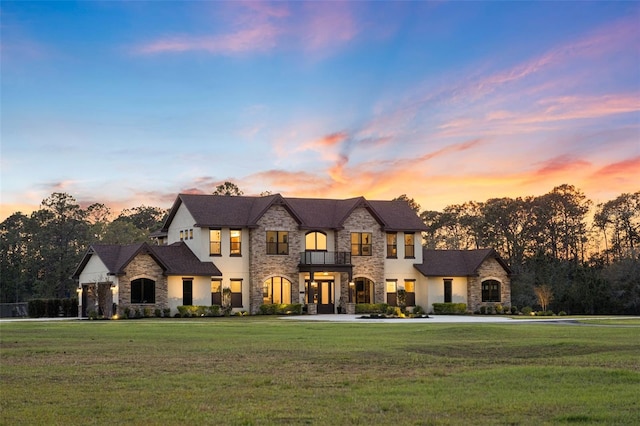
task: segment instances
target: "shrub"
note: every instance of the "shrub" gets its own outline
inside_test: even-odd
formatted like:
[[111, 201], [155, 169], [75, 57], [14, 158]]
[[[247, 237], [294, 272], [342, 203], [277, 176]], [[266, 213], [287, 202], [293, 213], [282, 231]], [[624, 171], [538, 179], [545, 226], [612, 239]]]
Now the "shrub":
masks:
[[498, 314], [503, 314], [504, 312], [504, 307], [499, 303], [498, 303], [494, 305], [495, 313]]
[[208, 307], [208, 309], [207, 316], [216, 317], [222, 316], [221, 315], [221, 306], [219, 305], [212, 305]]
[[512, 305], [510, 310], [512, 315], [516, 315], [518, 312], [517, 307]]
[[142, 310], [144, 318], [148, 318], [151, 317], [152, 312], [152, 308], [148, 307], [144, 307]]
[[259, 313], [263, 315], [301, 315], [303, 311], [303, 304], [264, 304], [259, 307]]
[[163, 317], [167, 318], [170, 317], [170, 308], [164, 308], [163, 310], [162, 308], [163, 316]]
[[162, 316], [162, 310], [159, 308], [155, 308], [154, 312], [154, 316], [159, 318], [160, 317]]
[[486, 305], [485, 307], [484, 305], [479, 308], [479, 313], [483, 315], [487, 313]]
[[131, 308], [128, 306], [124, 308], [123, 313], [123, 317], [126, 318], [131, 318]]
[[467, 305], [464, 303], [432, 303], [434, 314], [466, 314]]
[[398, 317], [404, 317], [404, 313], [403, 313], [401, 308], [396, 306], [388, 306], [386, 312], [386, 314], [391, 316]]
[[413, 309], [413, 314], [417, 315], [421, 315], [426, 313], [425, 312], [423, 308], [419, 305], [416, 305]]
[[526, 306], [522, 308], [521, 311], [523, 315], [531, 315], [532, 311], [532, 308], [530, 306]]
[[364, 303], [360, 304], [355, 304], [355, 314], [374, 313], [386, 313], [388, 305], [385, 303], [369, 304], [371, 303]]

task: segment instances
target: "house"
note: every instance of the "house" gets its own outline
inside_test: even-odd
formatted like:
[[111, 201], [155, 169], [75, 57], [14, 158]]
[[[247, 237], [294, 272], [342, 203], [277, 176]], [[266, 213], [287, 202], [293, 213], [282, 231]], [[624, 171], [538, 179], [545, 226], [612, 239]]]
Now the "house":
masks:
[[[352, 312], [356, 303], [397, 303], [398, 290], [404, 290], [407, 306], [420, 305], [428, 311], [432, 303], [450, 300], [469, 304], [469, 309], [474, 310], [486, 303], [510, 304], [510, 270], [492, 249], [464, 252], [432, 251], [422, 249], [422, 233], [427, 227], [404, 201], [373, 201], [360, 197], [342, 200], [284, 197], [278, 194], [261, 197], [179, 194], [176, 199], [162, 228], [153, 235], [159, 245], [143, 244], [128, 246], [91, 246], [75, 272], [83, 315], [88, 312], [87, 305], [95, 304], [94, 292], [110, 288], [113, 303], [120, 312], [126, 307], [168, 309], [175, 314], [179, 305], [204, 305], [221, 304], [221, 289], [229, 289], [231, 307], [236, 311], [258, 312], [261, 305], [275, 303], [299, 303], [305, 305], [309, 314]], [[484, 286], [491, 287], [485, 295]]]

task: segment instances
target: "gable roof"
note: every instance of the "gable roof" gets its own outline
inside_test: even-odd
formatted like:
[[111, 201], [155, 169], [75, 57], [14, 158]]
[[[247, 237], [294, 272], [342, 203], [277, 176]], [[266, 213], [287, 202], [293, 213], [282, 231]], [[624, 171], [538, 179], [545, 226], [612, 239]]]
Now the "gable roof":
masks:
[[451, 277], [458, 276], [474, 276], [478, 274], [478, 269], [487, 259], [492, 258], [496, 259], [509, 275], [511, 270], [494, 249], [489, 248], [474, 250], [432, 250], [424, 248], [423, 251], [423, 263], [413, 266], [425, 276], [447, 276]]
[[76, 269], [72, 277], [77, 280], [93, 254], [97, 256], [104, 263], [109, 275], [122, 275], [127, 265], [139, 254], [148, 254], [160, 265], [166, 275], [222, 276], [220, 270], [211, 262], [201, 262], [183, 241], [166, 246], [157, 246], [141, 243], [121, 246], [117, 245], [91, 245], [87, 252]]
[[195, 222], [194, 226], [215, 228], [220, 227], [239, 228], [256, 227], [259, 220], [272, 205], [282, 205], [297, 222], [301, 229], [341, 229], [345, 221], [356, 208], [362, 207], [367, 209], [384, 230], [414, 232], [426, 230], [426, 225], [404, 201], [368, 201], [363, 197], [344, 199], [284, 198], [279, 194], [262, 197], [179, 194], [161, 230], [155, 233], [159, 235], [167, 231], [179, 208], [183, 204], [193, 217]]

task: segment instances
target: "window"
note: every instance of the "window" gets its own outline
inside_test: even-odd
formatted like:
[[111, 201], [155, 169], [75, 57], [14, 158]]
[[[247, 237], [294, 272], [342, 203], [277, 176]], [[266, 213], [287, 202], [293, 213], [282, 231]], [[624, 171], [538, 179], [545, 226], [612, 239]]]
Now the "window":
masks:
[[222, 291], [221, 280], [219, 279], [212, 279], [211, 282], [211, 305], [217, 305], [221, 306], [222, 304]]
[[131, 281], [131, 303], [141, 303], [139, 304], [148, 303], [150, 304], [155, 303], [155, 281], [150, 279], [144, 278], [139, 278]]
[[482, 281], [482, 302], [501, 302], [500, 287], [500, 282], [493, 280]]
[[414, 240], [414, 234], [412, 233], [406, 233], [404, 234], [405, 244], [405, 258], [415, 258], [415, 254], [414, 249], [415, 251]]
[[305, 239], [305, 250], [310, 251], [327, 251], [327, 238], [325, 233], [319, 232], [315, 232], [310, 232], [306, 234]]
[[281, 277], [274, 277], [266, 280], [263, 285], [263, 304], [287, 304], [291, 303], [291, 282], [285, 278]]
[[180, 241], [183, 241], [184, 239], [184, 230], [180, 230]]
[[405, 289], [405, 306], [415, 306], [415, 280], [406, 280], [404, 281]]
[[371, 245], [372, 238], [372, 234], [363, 232], [364, 233], [351, 233], [351, 254], [357, 256], [371, 256], [372, 252], [372, 243]]
[[288, 248], [288, 231], [267, 231], [266, 235], [267, 237], [267, 254], [274, 255], [287, 255], [289, 251]]
[[397, 258], [397, 233], [387, 233], [387, 258]]
[[355, 278], [355, 303], [373, 303], [373, 294], [374, 296], [373, 287], [373, 282], [366, 278]]
[[192, 279], [183, 279], [183, 305], [187, 306], [189, 305], [193, 305], [193, 301], [192, 284], [193, 283]]
[[210, 255], [213, 256], [221, 255], [221, 230], [217, 229], [210, 229]]
[[397, 281], [395, 280], [387, 280], [386, 283], [387, 300], [387, 304], [391, 306], [397, 306]]
[[241, 256], [241, 230], [230, 230], [230, 255], [233, 256]]
[[189, 239], [193, 239], [193, 229], [189, 229]]
[[242, 300], [242, 280], [234, 280], [232, 279], [230, 283], [231, 295], [231, 308], [242, 308], [243, 305]]
[[452, 301], [452, 279], [444, 279], [444, 303], [451, 303]]

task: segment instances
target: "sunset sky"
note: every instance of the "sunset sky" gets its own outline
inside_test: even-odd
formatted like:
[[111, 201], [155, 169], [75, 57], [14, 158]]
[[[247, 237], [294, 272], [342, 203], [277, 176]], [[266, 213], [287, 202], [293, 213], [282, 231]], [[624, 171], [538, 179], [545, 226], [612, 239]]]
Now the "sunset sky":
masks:
[[211, 193], [220, 182], [233, 181], [249, 196], [268, 191], [294, 197], [391, 199], [405, 193], [427, 210], [440, 210], [447, 205], [492, 198], [540, 195], [563, 183], [575, 185], [597, 204], [640, 189], [640, 2], [148, 2], [140, 1], [24, 2], [3, 1], [1, 5], [1, 220], [18, 211], [28, 214], [53, 192], [68, 192], [84, 206], [99, 201], [116, 210], [144, 205], [169, 208], [178, 192]]

